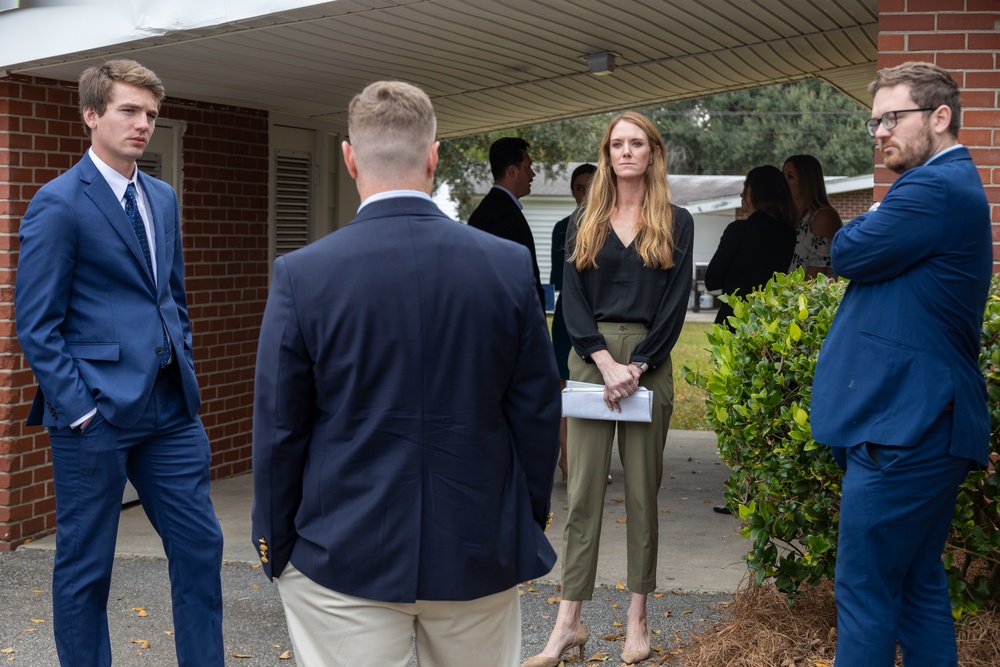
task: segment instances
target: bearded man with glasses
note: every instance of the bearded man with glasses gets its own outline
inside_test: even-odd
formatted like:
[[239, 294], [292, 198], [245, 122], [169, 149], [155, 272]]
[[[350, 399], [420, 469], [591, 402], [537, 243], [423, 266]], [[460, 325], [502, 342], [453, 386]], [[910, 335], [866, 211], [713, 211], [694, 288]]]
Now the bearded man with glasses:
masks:
[[837, 667], [892, 667], [899, 643], [905, 667], [945, 667], [958, 665], [947, 581], [941, 557], [951, 523], [958, 487], [970, 469], [987, 464], [990, 427], [985, 382], [978, 364], [980, 333], [993, 264], [990, 213], [981, 179], [967, 149], [958, 143], [961, 109], [957, 85], [948, 72], [932, 64], [912, 62], [880, 71], [868, 90], [873, 96], [873, 118], [866, 123], [886, 166], [899, 175], [877, 208], [847, 223], [832, 239], [831, 258], [836, 273], [851, 280], [817, 361], [811, 408], [811, 425], [815, 439], [830, 446], [844, 469], [835, 583], [838, 612]]

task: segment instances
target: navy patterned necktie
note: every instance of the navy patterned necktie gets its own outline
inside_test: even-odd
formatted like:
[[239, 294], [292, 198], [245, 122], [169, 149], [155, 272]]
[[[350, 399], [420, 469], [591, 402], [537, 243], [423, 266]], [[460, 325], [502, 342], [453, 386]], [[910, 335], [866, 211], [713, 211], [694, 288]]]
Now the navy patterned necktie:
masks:
[[140, 213], [136, 197], [136, 191], [134, 183], [129, 182], [124, 196], [125, 210], [134, 232], [138, 239], [146, 264], [148, 270], [155, 283], [149, 245], [144, 223]]
[[[136, 189], [134, 183], [130, 182], [127, 187], [124, 197], [125, 211], [140, 245], [147, 268], [155, 283], [155, 276], [153, 270], [149, 245], [145, 227], [138, 205], [136, 197]], [[170, 358], [170, 347], [168, 335], [164, 326], [163, 331], [163, 343], [156, 351], [159, 358], [160, 369], [166, 367]]]

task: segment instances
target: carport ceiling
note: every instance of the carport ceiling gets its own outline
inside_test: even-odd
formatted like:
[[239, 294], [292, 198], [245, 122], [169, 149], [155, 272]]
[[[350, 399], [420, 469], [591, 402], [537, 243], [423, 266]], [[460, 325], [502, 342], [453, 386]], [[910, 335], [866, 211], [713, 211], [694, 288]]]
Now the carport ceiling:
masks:
[[[137, 26], [135, 39], [107, 47], [2, 67], [10, 72], [74, 81], [85, 65], [114, 56], [132, 56], [157, 71], [172, 96], [261, 109], [343, 123], [349, 98], [371, 80], [398, 78], [419, 84], [432, 96], [439, 118], [439, 134], [445, 138], [818, 76], [855, 98], [867, 103], [865, 88], [874, 75], [877, 47], [878, 0], [422, 0], [340, 0], [213, 26], [179, 30], [155, 26]], [[590, 74], [583, 55], [612, 52], [617, 65], [613, 73], [601, 76]]]

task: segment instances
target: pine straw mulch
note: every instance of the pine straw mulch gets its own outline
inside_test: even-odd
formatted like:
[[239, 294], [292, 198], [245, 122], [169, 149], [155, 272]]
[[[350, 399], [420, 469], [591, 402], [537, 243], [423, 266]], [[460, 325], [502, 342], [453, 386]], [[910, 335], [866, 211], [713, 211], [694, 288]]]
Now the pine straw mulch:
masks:
[[[772, 586], [758, 587], [751, 583], [743, 585], [734, 595], [722, 618], [705, 631], [694, 634], [687, 645], [643, 664], [650, 665], [670, 663], [682, 667], [833, 667], [836, 633], [836, 610], [830, 581], [811, 589], [789, 609], [784, 596]], [[959, 663], [963, 667], [996, 667], [1000, 662], [1000, 609], [994, 608], [967, 620], [959, 625], [957, 634]]]

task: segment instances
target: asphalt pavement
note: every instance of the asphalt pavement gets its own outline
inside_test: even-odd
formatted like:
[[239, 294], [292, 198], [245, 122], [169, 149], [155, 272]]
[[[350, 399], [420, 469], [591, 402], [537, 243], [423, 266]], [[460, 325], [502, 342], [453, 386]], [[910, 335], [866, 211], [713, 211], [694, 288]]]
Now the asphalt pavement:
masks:
[[[720, 502], [728, 471], [718, 458], [713, 432], [671, 431], [666, 442], [664, 480], [660, 495], [660, 542], [657, 593], [650, 598], [649, 611], [654, 646], [665, 651], [680, 649], [692, 631], [717, 618], [744, 575], [747, 541], [738, 535], [738, 521], [711, 511]], [[222, 572], [227, 666], [294, 665], [277, 588], [262, 574], [250, 539], [251, 475], [213, 481], [212, 496], [226, 538]], [[109, 609], [114, 665], [165, 667], [175, 666], [167, 569], [162, 545], [139, 506], [135, 504], [122, 510]], [[53, 667], [57, 665], [51, 622], [51, 572], [55, 540], [54, 535], [26, 544], [12, 553], [0, 553], [0, 660], [24, 667]], [[592, 631], [586, 657], [607, 655], [611, 664], [618, 664], [629, 594], [618, 586], [625, 580], [625, 518], [621, 464], [614, 455], [605, 506], [596, 596], [584, 606], [583, 616]], [[523, 658], [541, 651], [557, 611], [560, 563], [548, 576], [522, 585]], [[554, 516], [548, 536], [560, 553], [566, 512], [566, 487], [557, 474], [552, 501]]]

